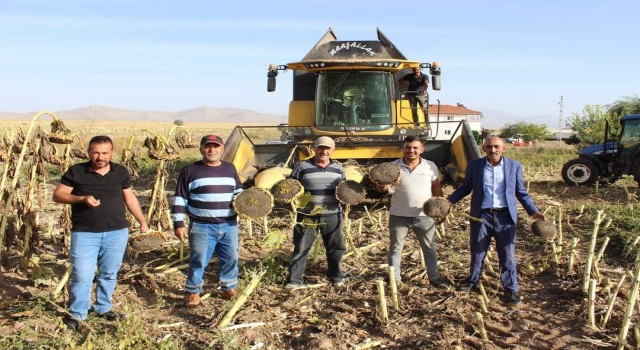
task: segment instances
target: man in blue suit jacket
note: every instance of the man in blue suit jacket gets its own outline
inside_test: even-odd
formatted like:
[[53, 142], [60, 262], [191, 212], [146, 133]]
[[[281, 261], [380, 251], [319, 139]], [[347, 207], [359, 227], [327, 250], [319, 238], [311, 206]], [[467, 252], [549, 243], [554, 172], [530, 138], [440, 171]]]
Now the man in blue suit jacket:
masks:
[[538, 211], [524, 185], [522, 172], [522, 165], [517, 161], [502, 156], [506, 148], [501, 138], [493, 136], [486, 139], [482, 147], [487, 156], [473, 161], [468, 164], [463, 184], [447, 198], [453, 205], [472, 192], [470, 215], [482, 219], [482, 223], [474, 221], [470, 222], [470, 250], [471, 258], [469, 275], [465, 284], [459, 290], [467, 292], [471, 291], [480, 279], [484, 261], [492, 236], [496, 241], [496, 248], [498, 253], [505, 303], [519, 303], [521, 298], [517, 282], [517, 275], [515, 253], [515, 246], [517, 215], [517, 200], [521, 203], [526, 212], [535, 220], [544, 220], [544, 215]]

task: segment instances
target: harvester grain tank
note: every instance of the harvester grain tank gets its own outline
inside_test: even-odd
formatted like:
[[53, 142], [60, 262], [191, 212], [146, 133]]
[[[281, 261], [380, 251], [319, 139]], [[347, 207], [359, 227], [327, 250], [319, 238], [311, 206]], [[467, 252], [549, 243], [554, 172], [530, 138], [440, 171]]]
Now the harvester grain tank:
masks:
[[[441, 90], [441, 68], [437, 62], [427, 63], [407, 59], [390, 40], [377, 30], [378, 40], [339, 41], [330, 28], [301, 61], [269, 66], [267, 90], [271, 92], [276, 90], [276, 77], [282, 72], [293, 72], [293, 98], [289, 105], [288, 123], [272, 127], [237, 126], [230, 134], [225, 145], [224, 160], [231, 162], [237, 167], [242, 180], [268, 189], [276, 180], [287, 176], [290, 168], [297, 161], [313, 156], [313, 141], [320, 136], [327, 135], [333, 137], [337, 145], [332, 157], [339, 161], [354, 164], [361, 170], [369, 166], [401, 157], [401, 142], [407, 135], [418, 135], [423, 139], [426, 149], [422, 156], [435, 162], [445, 175], [454, 180], [462, 178], [468, 161], [478, 158], [480, 154], [471, 130], [466, 121], [456, 121], [458, 127], [449, 140], [435, 140], [438, 129], [439, 116], [429, 116], [421, 107], [417, 111], [419, 122], [414, 124], [411, 105], [403, 96], [411, 91], [403, 91], [396, 80], [411, 72], [413, 68], [420, 67], [432, 77], [430, 87], [434, 90]], [[261, 136], [277, 129], [279, 133], [279, 140], [266, 140]], [[265, 170], [270, 176], [255, 176]]]

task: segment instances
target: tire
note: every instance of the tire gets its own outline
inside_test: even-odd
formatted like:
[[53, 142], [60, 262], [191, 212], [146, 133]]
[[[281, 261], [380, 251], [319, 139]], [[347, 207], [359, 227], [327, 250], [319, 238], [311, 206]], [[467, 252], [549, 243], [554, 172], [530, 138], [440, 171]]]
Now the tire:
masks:
[[588, 186], [593, 184], [598, 179], [600, 172], [595, 164], [587, 159], [577, 158], [565, 163], [562, 169], [562, 177], [565, 182], [570, 185], [581, 186]]
[[636, 159], [633, 164], [632, 169], [632, 174], [634, 178], [634, 179], [640, 186], [640, 159]]

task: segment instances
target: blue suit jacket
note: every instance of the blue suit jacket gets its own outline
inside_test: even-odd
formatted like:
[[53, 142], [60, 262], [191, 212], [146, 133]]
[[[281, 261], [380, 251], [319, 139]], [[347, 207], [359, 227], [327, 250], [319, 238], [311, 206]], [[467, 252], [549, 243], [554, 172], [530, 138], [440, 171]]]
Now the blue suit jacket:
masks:
[[[506, 199], [509, 212], [514, 223], [517, 223], [517, 204], [516, 199], [521, 203], [526, 212], [530, 215], [535, 214], [538, 210], [524, 185], [522, 172], [522, 166], [518, 161], [503, 157], [505, 173], [504, 176], [506, 184]], [[452, 193], [447, 199], [452, 203], [456, 203], [472, 192], [470, 215], [476, 217], [481, 217], [482, 205], [484, 194], [483, 170], [487, 161], [485, 157], [471, 161], [467, 166], [465, 178], [463, 184]]]

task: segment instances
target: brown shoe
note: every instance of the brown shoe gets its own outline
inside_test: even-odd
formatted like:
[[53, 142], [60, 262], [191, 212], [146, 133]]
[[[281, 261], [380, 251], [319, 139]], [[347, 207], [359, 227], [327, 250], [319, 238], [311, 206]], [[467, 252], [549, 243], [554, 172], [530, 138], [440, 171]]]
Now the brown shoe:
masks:
[[201, 303], [201, 300], [199, 294], [188, 294], [186, 298], [185, 297], [184, 305], [189, 308], [193, 308], [197, 306]]
[[229, 290], [222, 290], [222, 295], [221, 293], [222, 298], [229, 300], [235, 299], [236, 298], [238, 293], [236, 289], [233, 289]]

